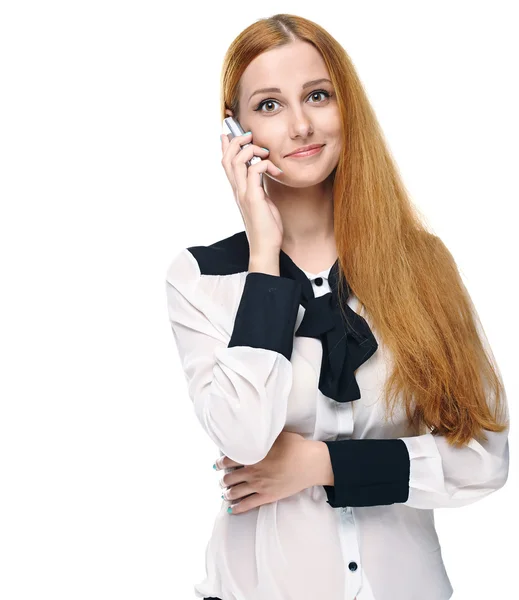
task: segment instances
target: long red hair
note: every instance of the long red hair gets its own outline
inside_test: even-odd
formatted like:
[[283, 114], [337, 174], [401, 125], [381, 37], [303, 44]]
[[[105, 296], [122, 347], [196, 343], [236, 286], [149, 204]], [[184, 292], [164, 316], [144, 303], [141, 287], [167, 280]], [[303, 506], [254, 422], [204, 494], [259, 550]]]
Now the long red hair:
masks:
[[[377, 336], [392, 352], [393, 369], [385, 383], [384, 394], [391, 415], [397, 401], [404, 403], [407, 417], [417, 433], [427, 431], [445, 436], [451, 445], [462, 446], [474, 438], [488, 439], [483, 431], [501, 432], [509, 426], [505, 391], [501, 376], [477, 313], [450, 252], [439, 237], [428, 231], [423, 217], [411, 202], [372, 108], [350, 58], [340, 44], [318, 24], [296, 15], [277, 14], [254, 22], [237, 36], [224, 57], [221, 79], [221, 110], [223, 119], [228, 108], [239, 118], [240, 77], [253, 59], [268, 50], [300, 40], [312, 44], [322, 55], [333, 83], [342, 121], [344, 145], [335, 171], [333, 187], [334, 231], [339, 262], [338, 293], [342, 303], [346, 301], [345, 277], [361, 308], [359, 315], [366, 311]], [[505, 410], [505, 423], [499, 420]]]

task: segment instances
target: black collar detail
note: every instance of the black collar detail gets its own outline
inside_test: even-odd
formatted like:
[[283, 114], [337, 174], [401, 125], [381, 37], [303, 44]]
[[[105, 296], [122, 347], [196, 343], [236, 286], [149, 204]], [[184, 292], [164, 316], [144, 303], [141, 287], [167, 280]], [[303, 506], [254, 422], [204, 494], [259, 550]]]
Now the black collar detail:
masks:
[[[280, 275], [299, 281], [302, 287], [301, 303], [305, 309], [305, 314], [294, 336], [314, 337], [321, 339], [323, 350], [318, 388], [324, 395], [338, 402], [348, 402], [361, 398], [360, 390], [355, 377], [355, 370], [372, 356], [378, 348], [378, 344], [366, 320], [355, 312], [346, 304], [344, 308], [348, 320], [344, 321], [340, 310], [337, 292], [337, 284], [339, 263], [337, 259], [330, 270], [328, 281], [331, 291], [315, 298], [312, 285], [305, 273], [299, 268], [285, 252], [280, 250]], [[351, 290], [347, 284], [348, 297]]]

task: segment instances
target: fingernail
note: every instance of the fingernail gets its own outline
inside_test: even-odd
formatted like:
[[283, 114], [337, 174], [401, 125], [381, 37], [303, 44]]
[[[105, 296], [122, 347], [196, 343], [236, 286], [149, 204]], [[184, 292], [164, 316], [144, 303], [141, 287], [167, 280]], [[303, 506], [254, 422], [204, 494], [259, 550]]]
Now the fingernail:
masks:
[[213, 469], [217, 470], [217, 468], [216, 464], [217, 463], [213, 464]]
[[228, 507], [227, 511], [228, 513], [232, 513], [232, 507]]
[[269, 152], [269, 149], [263, 147], [261, 148]]
[[221, 496], [222, 499], [225, 499], [223, 493]]

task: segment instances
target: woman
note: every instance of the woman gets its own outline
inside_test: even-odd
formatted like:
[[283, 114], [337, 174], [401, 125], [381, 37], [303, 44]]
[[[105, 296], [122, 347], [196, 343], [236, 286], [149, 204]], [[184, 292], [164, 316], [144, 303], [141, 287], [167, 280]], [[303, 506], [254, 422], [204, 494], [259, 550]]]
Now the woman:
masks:
[[[222, 135], [222, 163], [244, 220], [245, 230], [207, 246], [184, 248], [169, 265], [166, 288], [171, 325], [197, 417], [220, 451], [225, 496], [206, 550], [207, 577], [194, 588], [197, 597], [225, 600], [414, 600], [446, 600], [453, 595], [434, 525], [434, 508], [465, 506], [504, 486], [508, 473], [508, 410], [504, 386], [475, 309], [446, 245], [427, 229], [409, 199], [353, 65], [342, 47], [319, 25], [295, 15], [280, 14], [251, 24], [230, 45], [223, 66], [222, 116], [235, 116], [248, 134], [231, 139]], [[296, 156], [293, 151], [311, 145], [317, 150]], [[246, 167], [253, 155], [264, 160]]]

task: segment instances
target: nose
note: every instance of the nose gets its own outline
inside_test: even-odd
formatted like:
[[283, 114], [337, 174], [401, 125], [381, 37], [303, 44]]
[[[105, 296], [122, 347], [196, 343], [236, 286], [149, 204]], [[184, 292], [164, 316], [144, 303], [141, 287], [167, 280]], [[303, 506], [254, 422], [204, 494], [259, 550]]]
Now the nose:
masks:
[[301, 110], [294, 111], [291, 123], [291, 134], [295, 137], [306, 138], [313, 133], [313, 128], [310, 120], [308, 116], [303, 109], [299, 109]]

